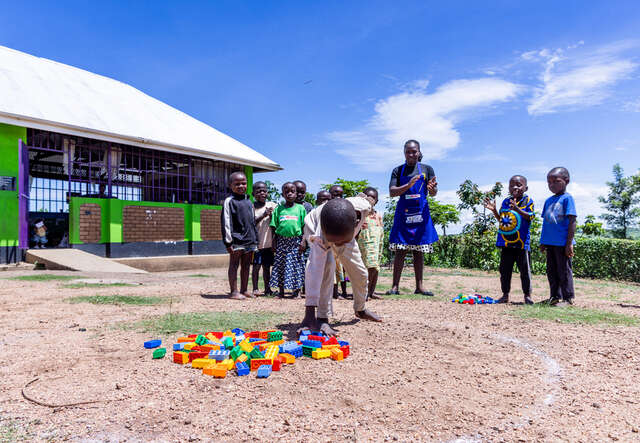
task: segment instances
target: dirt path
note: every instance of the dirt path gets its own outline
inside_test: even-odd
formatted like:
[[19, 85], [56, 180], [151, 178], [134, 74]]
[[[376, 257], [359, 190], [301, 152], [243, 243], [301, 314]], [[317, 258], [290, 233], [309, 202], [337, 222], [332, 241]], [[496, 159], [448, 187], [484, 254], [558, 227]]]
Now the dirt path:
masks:
[[[221, 297], [226, 290], [223, 270], [209, 271], [210, 277], [193, 277], [194, 272], [109, 276], [110, 281], [130, 282], [137, 286], [94, 288], [64, 288], [68, 281], [29, 282], [3, 279], [0, 291], [0, 346], [3, 362], [0, 372], [0, 435], [30, 440], [133, 441], [265, 440], [304, 441], [380, 440], [475, 441], [565, 441], [640, 440], [640, 327], [578, 325], [509, 316], [517, 306], [462, 306], [448, 301], [460, 292], [495, 295], [500, 287], [497, 275], [465, 270], [434, 269], [429, 276], [427, 286], [442, 296], [424, 300], [409, 299], [372, 301], [369, 305], [386, 319], [381, 325], [354, 321], [351, 300], [334, 303], [340, 336], [352, 343], [352, 356], [342, 362], [301, 360], [266, 380], [232, 377], [218, 381], [165, 359], [153, 362], [141, 342], [155, 337], [117, 326], [168, 312], [168, 304], [151, 306], [71, 304], [63, 300], [77, 295], [118, 295], [172, 296], [172, 312], [232, 311], [281, 312], [285, 321], [273, 326], [290, 331], [302, 315], [303, 301], [266, 299], [233, 302]], [[578, 280], [578, 305], [640, 317], [640, 286]], [[37, 377], [25, 393], [43, 403], [58, 404], [100, 400], [105, 402], [68, 408], [47, 408], [24, 400], [20, 389]], [[534, 278], [535, 300], [545, 299], [546, 282], [543, 277]], [[101, 276], [47, 271], [47, 274], [72, 275], [95, 283]], [[381, 288], [390, 283], [386, 271], [381, 280]], [[409, 275], [401, 285], [412, 289]], [[4, 273], [1, 277], [34, 273]]]

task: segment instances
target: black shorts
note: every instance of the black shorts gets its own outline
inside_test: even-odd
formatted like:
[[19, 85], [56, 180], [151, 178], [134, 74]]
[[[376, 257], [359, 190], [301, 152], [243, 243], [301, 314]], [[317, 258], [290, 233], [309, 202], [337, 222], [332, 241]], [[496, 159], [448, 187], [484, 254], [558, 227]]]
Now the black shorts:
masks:
[[265, 248], [263, 249], [259, 249], [254, 253], [253, 264], [255, 265], [259, 265], [272, 266], [274, 263], [274, 256], [273, 252], [271, 248]]

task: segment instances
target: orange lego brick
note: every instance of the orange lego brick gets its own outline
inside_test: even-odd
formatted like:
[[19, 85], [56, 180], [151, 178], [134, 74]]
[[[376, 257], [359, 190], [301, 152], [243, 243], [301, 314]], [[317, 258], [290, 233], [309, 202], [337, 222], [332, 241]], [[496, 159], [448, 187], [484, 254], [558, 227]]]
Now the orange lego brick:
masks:
[[175, 351], [177, 352], [173, 352], [173, 359], [174, 363], [181, 364], [185, 364], [189, 362], [189, 358], [188, 353], [183, 352], [179, 351]]
[[332, 348], [330, 352], [331, 352], [331, 359], [337, 361], [342, 361], [344, 358], [342, 350], [338, 348]]
[[209, 375], [218, 378], [225, 378], [228, 372], [227, 365], [223, 364], [215, 364], [217, 365], [210, 366], [203, 368], [203, 371], [202, 371], [204, 375]]
[[281, 357], [285, 359], [285, 363], [287, 364], [291, 364], [295, 363], [296, 358], [292, 355], [287, 353], [282, 353], [277, 357]]
[[189, 342], [193, 342], [194, 340], [193, 338], [187, 337], [178, 337], [177, 341], [178, 343]]

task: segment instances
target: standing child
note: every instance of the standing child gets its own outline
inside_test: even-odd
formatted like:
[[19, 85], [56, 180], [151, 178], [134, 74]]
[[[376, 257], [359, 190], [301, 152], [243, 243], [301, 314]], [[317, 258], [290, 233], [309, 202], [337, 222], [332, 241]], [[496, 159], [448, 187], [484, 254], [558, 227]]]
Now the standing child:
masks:
[[531, 285], [530, 234], [530, 223], [534, 216], [534, 204], [532, 199], [524, 193], [528, 190], [527, 180], [524, 176], [516, 175], [509, 180], [509, 190], [510, 196], [504, 199], [498, 213], [495, 200], [485, 200], [485, 207], [492, 211], [499, 224], [496, 246], [501, 249], [500, 274], [502, 296], [496, 303], [508, 303], [511, 286], [511, 280], [514, 261], [519, 269], [525, 304], [533, 304], [531, 297], [532, 289]]
[[573, 248], [577, 214], [573, 197], [565, 191], [570, 181], [569, 171], [563, 167], [556, 167], [549, 172], [547, 176], [548, 189], [555, 194], [548, 198], [545, 202], [542, 214], [543, 222], [540, 244], [540, 251], [546, 252], [547, 260], [546, 270], [550, 288], [550, 295], [549, 304], [562, 307], [572, 305], [575, 297], [572, 272], [572, 258], [574, 254]]
[[293, 298], [299, 298], [299, 292], [304, 283], [304, 258], [302, 254], [304, 247], [302, 235], [306, 212], [303, 206], [295, 203], [296, 195], [296, 188], [293, 183], [289, 182], [282, 185], [282, 194], [286, 203], [278, 205], [274, 210], [270, 225], [274, 234], [273, 247], [275, 251], [275, 261], [270, 285], [279, 287], [278, 297], [283, 299], [285, 288], [293, 290]]
[[308, 202], [304, 200], [306, 196], [307, 190], [306, 184], [302, 180], [297, 180], [293, 182], [296, 188], [296, 198], [295, 202], [302, 205], [305, 209], [308, 214], [314, 207]]
[[[230, 298], [240, 300], [255, 296], [248, 292], [248, 285], [249, 271], [254, 251], [257, 251], [257, 235], [255, 223], [253, 204], [246, 193], [247, 187], [247, 177], [241, 172], [233, 172], [229, 178], [232, 195], [224, 200], [221, 216], [222, 237], [226, 248], [230, 255], [229, 263], [228, 276], [230, 287]], [[237, 285], [237, 272], [239, 265], [241, 269], [241, 283], [239, 292]]]
[[330, 191], [322, 190], [316, 194], [316, 208], [324, 203], [325, 203], [331, 199], [331, 194], [328, 192]]
[[307, 291], [305, 315], [300, 329], [320, 330], [329, 335], [337, 335], [328, 323], [331, 314], [332, 286], [335, 270], [334, 253], [341, 260], [352, 280], [354, 297], [353, 299], [355, 316], [363, 320], [382, 321], [377, 315], [365, 308], [368, 275], [355, 239], [364, 221], [372, 209], [372, 202], [361, 194], [359, 196], [346, 199], [333, 199], [313, 210], [305, 219], [305, 237], [311, 245], [309, 261], [306, 271]]
[[44, 248], [48, 241], [47, 238], [47, 229], [45, 225], [44, 220], [42, 218], [35, 220], [34, 229], [34, 234], [31, 240], [35, 243], [34, 248]]
[[380, 258], [382, 254], [384, 232], [382, 216], [375, 211], [375, 206], [378, 202], [378, 192], [375, 188], [369, 187], [363, 191], [365, 195], [372, 199], [374, 207], [365, 220], [357, 240], [363, 261], [368, 271], [368, 298], [375, 299], [383, 298], [375, 294], [375, 290], [377, 283], [380, 266]]
[[252, 277], [253, 294], [258, 296], [258, 284], [260, 268], [262, 268], [264, 285], [264, 296], [272, 295], [270, 287], [270, 281], [271, 267], [274, 262], [274, 257], [272, 249], [272, 232], [270, 228], [271, 216], [274, 209], [277, 205], [275, 202], [266, 201], [268, 193], [266, 183], [259, 181], [253, 184], [254, 208], [254, 212], [256, 228], [258, 237], [258, 250], [254, 253]]

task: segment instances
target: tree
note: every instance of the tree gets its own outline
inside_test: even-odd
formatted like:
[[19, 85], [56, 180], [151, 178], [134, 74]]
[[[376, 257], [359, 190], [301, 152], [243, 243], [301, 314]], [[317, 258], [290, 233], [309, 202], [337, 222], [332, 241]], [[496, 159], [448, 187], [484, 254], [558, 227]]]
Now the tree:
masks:
[[443, 233], [446, 237], [446, 227], [452, 224], [458, 223], [460, 220], [460, 214], [455, 205], [451, 204], [445, 204], [441, 203], [434, 198], [428, 197], [430, 213], [434, 225], [442, 227]]
[[461, 210], [467, 209], [471, 211], [474, 219], [472, 223], [464, 226], [463, 232], [474, 231], [481, 234], [489, 230], [494, 226], [492, 213], [488, 213], [484, 205], [485, 198], [492, 200], [501, 195], [503, 186], [500, 182], [496, 182], [492, 189], [486, 192], [481, 191], [478, 185], [469, 180], [465, 180], [456, 192], [461, 201], [457, 208]]
[[267, 196], [267, 201], [279, 202], [282, 198], [280, 190], [277, 188], [275, 184], [268, 180], [265, 180], [268, 195]]
[[579, 226], [579, 230], [581, 231], [583, 235], [590, 236], [603, 236], [605, 231], [604, 230], [601, 223], [596, 222], [596, 217], [592, 215], [585, 216], [585, 223]]
[[304, 201], [309, 203], [314, 206], [315, 206], [316, 197], [312, 193], [306, 192], [304, 199]]
[[364, 189], [370, 186], [368, 180], [351, 181], [340, 178], [337, 178], [335, 182], [331, 184], [322, 184], [321, 188], [328, 191], [332, 186], [337, 185], [341, 186], [344, 191], [343, 197], [353, 197], [360, 193], [364, 191]]
[[613, 171], [614, 181], [606, 183], [609, 188], [607, 197], [600, 196], [599, 201], [604, 204], [607, 213], [600, 216], [601, 219], [605, 220], [616, 238], [627, 238], [628, 229], [633, 227], [637, 224], [636, 221], [640, 216], [640, 208], [636, 207], [640, 204], [640, 172], [634, 176], [628, 177], [623, 177], [623, 168], [618, 164], [613, 165]]

